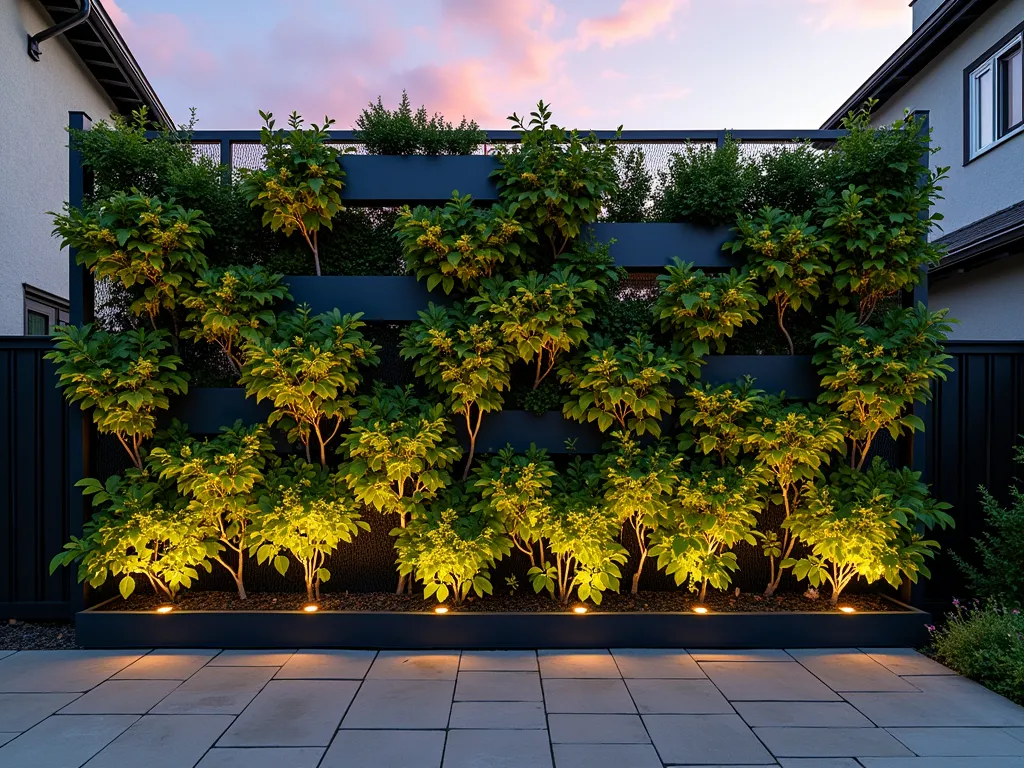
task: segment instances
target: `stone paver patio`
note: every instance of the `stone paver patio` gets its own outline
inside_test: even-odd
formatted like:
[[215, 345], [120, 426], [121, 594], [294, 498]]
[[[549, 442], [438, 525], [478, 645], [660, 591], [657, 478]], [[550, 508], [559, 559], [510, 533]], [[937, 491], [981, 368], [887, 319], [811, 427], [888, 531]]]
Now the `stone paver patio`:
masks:
[[666, 766], [780, 766], [810, 768], [1024, 768], [1024, 710], [909, 649], [712, 651], [367, 652], [290, 649], [270, 652], [190, 650], [0, 652], [0, 768], [461, 768], [662, 768]]

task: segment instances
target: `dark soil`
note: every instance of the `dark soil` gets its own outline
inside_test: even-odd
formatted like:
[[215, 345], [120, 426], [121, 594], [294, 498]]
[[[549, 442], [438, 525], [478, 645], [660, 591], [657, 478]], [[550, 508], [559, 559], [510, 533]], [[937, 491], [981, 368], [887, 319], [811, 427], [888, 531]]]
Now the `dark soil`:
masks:
[[76, 643], [74, 625], [66, 622], [26, 622], [12, 619], [0, 625], [0, 650], [56, 650], [75, 649], [79, 647]]
[[[176, 610], [208, 611], [241, 610], [257, 611], [276, 610], [300, 610], [306, 603], [304, 595], [292, 593], [256, 593], [243, 602], [232, 592], [192, 591], [179, 595]], [[802, 594], [782, 593], [767, 599], [758, 594], [708, 594], [705, 604], [711, 612], [822, 612], [835, 611], [826, 597], [811, 599]], [[424, 600], [421, 595], [399, 595], [384, 593], [327, 593], [322, 595], [319, 605], [320, 610], [344, 611], [431, 612], [437, 603]], [[689, 611], [699, 604], [695, 596], [685, 592], [652, 591], [635, 594], [607, 594], [599, 607], [588, 603], [589, 610], [605, 612], [674, 612]], [[545, 612], [564, 611], [568, 609], [545, 595], [520, 592], [516, 594], [497, 594], [481, 599], [469, 598], [460, 606], [448, 605], [452, 611], [479, 612]], [[853, 607], [859, 612], [874, 611], [896, 612], [902, 610], [898, 605], [878, 595], [852, 594], [840, 601], [841, 605]], [[128, 611], [150, 611], [166, 603], [151, 595], [133, 595], [128, 601], [116, 598], [103, 605], [103, 610]]]

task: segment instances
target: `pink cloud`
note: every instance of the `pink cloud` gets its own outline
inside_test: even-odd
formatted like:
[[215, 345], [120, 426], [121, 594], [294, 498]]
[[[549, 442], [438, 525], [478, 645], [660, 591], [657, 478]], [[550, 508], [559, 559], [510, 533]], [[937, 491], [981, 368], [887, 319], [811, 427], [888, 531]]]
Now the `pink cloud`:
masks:
[[870, 29], [883, 28], [902, 24], [907, 26], [909, 32], [910, 16], [906, 0], [806, 0], [811, 6], [811, 15], [807, 20], [820, 30], [836, 27]]
[[629, 79], [629, 75], [613, 69], [604, 69], [601, 73], [601, 78], [605, 80], [620, 81]]
[[197, 46], [193, 40], [189, 29], [179, 17], [170, 13], [140, 14], [137, 18], [130, 16], [113, 0], [106, 0], [104, 6], [118, 30], [126, 40], [132, 50], [141, 53], [145, 63], [145, 69], [149, 74], [158, 76], [183, 72], [195, 76], [212, 76], [217, 70], [216, 60], [209, 52]]
[[582, 49], [596, 43], [602, 48], [609, 48], [619, 44], [630, 43], [651, 37], [668, 23], [683, 4], [683, 0], [624, 0], [615, 14], [583, 19], [577, 27], [578, 43]]

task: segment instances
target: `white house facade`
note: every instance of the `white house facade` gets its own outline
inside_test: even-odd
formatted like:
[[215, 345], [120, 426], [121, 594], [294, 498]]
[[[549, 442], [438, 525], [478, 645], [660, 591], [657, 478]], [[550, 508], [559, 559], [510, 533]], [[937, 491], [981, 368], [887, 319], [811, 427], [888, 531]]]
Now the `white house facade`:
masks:
[[39, 44], [39, 61], [29, 55], [28, 38], [80, 12], [81, 0], [1, 0], [0, 5], [0, 229], [0, 336], [47, 332], [54, 323], [67, 318], [68, 292], [68, 257], [51, 234], [52, 222], [46, 211], [59, 211], [67, 199], [69, 182], [68, 125], [70, 112], [84, 112], [94, 120], [106, 119], [113, 113], [126, 114], [144, 104], [163, 121], [169, 119], [99, 2], [92, 0], [86, 21]]

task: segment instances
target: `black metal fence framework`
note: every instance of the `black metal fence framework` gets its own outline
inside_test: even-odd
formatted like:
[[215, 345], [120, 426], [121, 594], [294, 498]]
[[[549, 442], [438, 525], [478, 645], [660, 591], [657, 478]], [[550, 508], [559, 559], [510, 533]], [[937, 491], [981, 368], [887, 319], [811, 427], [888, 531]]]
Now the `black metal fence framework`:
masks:
[[[80, 533], [88, 508], [73, 483], [92, 472], [94, 438], [88, 417], [62, 403], [52, 368], [42, 357], [49, 345], [45, 339], [0, 338], [0, 380], [5, 385], [0, 407], [0, 486], [6, 489], [6, 518], [0, 528], [0, 553], [7, 567], [0, 568], [0, 612], [9, 617], [65, 618], [84, 605], [84, 590], [73, 587], [69, 570], [49, 577], [45, 566], [69, 535]], [[955, 504], [959, 530], [945, 539], [945, 547], [960, 550], [979, 527], [975, 485], [982, 482], [1001, 492], [1011, 479], [1010, 449], [1024, 425], [1024, 345], [951, 345], [956, 370], [947, 382], [937, 384], [934, 405], [919, 410], [930, 428], [903, 446], [905, 462], [925, 471], [938, 496]], [[480, 200], [497, 199], [496, 189], [487, 176], [496, 159], [485, 155], [439, 158], [354, 155], [345, 156], [346, 182], [344, 197], [354, 205], [443, 202], [455, 188]], [[346, 311], [365, 311], [369, 320], [409, 321], [428, 299], [423, 286], [406, 277], [288, 277], [292, 293], [318, 311], [337, 306]], [[627, 269], [660, 269], [676, 254], [710, 269], [729, 265], [720, 250], [728, 232], [677, 225], [641, 224], [595, 224], [596, 237], [616, 240], [612, 255]], [[724, 356], [709, 360], [703, 379], [724, 382], [748, 373], [758, 378], [760, 386], [812, 398], [817, 384], [808, 357]], [[723, 143], [728, 135], [754, 148], [806, 142], [832, 143], [843, 131], [628, 131], [618, 135], [598, 130], [597, 137], [631, 144], [671, 146], [688, 142]], [[580, 452], [597, 443], [597, 437], [551, 413], [544, 418], [507, 410], [492, 422], [483, 444], [503, 445], [507, 439], [519, 447], [537, 439], [559, 451], [566, 436], [581, 437]], [[193, 390], [177, 409], [197, 431], [211, 431], [234, 418], [260, 419], [260, 409], [239, 390]], [[192, 136], [197, 147], [232, 169], [259, 147], [259, 131], [198, 131]], [[70, 253], [71, 323], [84, 323], [93, 319], [93, 282]], [[914, 603], [944, 599], [956, 583], [955, 570], [944, 557], [926, 594], [916, 589]], [[76, 152], [70, 152], [70, 203], [80, 205], [90, 184]], [[513, 131], [490, 131], [488, 143], [514, 142], [519, 136]], [[351, 131], [334, 131], [330, 139], [342, 145], [356, 141]], [[71, 113], [71, 127], [87, 128], [90, 120], [82, 113]], [[925, 281], [911, 300], [927, 301]]]

